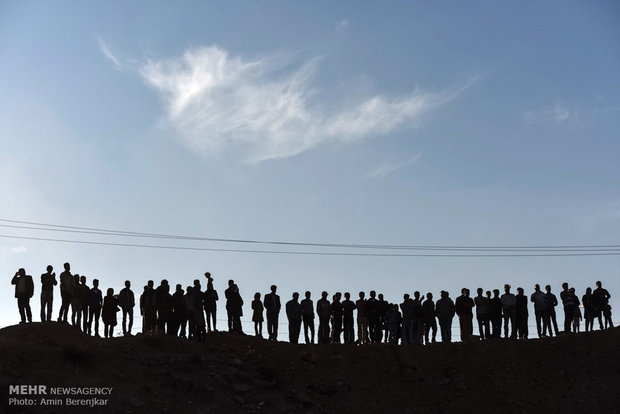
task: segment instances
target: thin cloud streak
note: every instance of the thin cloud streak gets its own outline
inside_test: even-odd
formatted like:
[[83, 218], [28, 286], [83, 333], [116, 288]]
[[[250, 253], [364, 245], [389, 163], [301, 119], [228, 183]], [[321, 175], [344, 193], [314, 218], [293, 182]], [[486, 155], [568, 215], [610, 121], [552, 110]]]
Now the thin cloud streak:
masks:
[[111, 62], [112, 62], [117, 69], [121, 69], [122, 66], [120, 61], [112, 52], [110, 48], [101, 38], [97, 36], [97, 38], [100, 50], [105, 57]]
[[352, 143], [371, 136], [385, 135], [399, 128], [415, 125], [423, 114], [455, 98], [476, 80], [471, 81], [459, 89], [437, 94], [424, 93], [418, 90], [400, 97], [377, 95], [346, 106], [342, 104], [329, 112], [322, 109], [312, 79], [321, 59], [314, 58], [296, 67], [282, 59], [272, 57], [250, 60], [232, 56], [226, 51], [216, 46], [187, 49], [181, 57], [167, 60], [150, 60], [139, 70], [145, 83], [157, 91], [166, 105], [165, 123], [176, 131], [191, 150], [207, 154], [215, 154], [224, 151], [239, 151], [249, 163], [294, 156], [325, 143], [341, 142]]
[[21, 254], [26, 253], [27, 249], [25, 246], [20, 246], [16, 247], [0, 247], [0, 261], [5, 261], [8, 257]]
[[383, 178], [393, 173], [398, 170], [405, 168], [415, 163], [422, 157], [423, 153], [419, 153], [405, 161], [399, 162], [388, 161], [381, 165], [375, 168], [367, 174], [367, 177], [372, 178]]
[[557, 104], [552, 108], [538, 111], [534, 110], [528, 110], [523, 113], [524, 118], [528, 124], [531, 124], [539, 122], [550, 122], [563, 123], [574, 119], [579, 116], [579, 110], [571, 109], [562, 104]]

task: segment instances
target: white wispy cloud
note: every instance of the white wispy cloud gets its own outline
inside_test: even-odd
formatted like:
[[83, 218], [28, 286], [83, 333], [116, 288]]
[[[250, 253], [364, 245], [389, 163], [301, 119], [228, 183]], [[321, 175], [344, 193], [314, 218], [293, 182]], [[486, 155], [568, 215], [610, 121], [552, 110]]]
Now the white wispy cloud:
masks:
[[591, 211], [585, 214], [582, 214], [576, 217], [576, 221], [586, 228], [593, 229], [599, 229], [602, 227], [610, 228], [610, 226], [620, 224], [620, 200], [612, 200], [598, 206]]
[[382, 164], [378, 166], [369, 172], [367, 176], [371, 178], [380, 178], [385, 177], [400, 169], [407, 167], [413, 164], [417, 161], [422, 157], [423, 153], [419, 153], [414, 156], [404, 161], [397, 162], [393, 161], [389, 161]]
[[243, 151], [247, 160], [253, 162], [293, 156], [325, 142], [354, 142], [367, 137], [384, 135], [404, 126], [415, 124], [423, 114], [455, 98], [475, 80], [458, 89], [440, 93], [427, 93], [417, 90], [405, 95], [396, 97], [376, 95], [357, 102], [342, 104], [329, 102], [329, 112], [317, 97], [317, 90], [313, 84], [313, 76], [321, 59], [316, 57], [296, 66], [284, 59], [273, 57], [250, 59], [230, 55], [226, 50], [216, 46], [187, 49], [181, 57], [165, 60], [150, 60], [139, 70], [145, 82], [159, 93], [166, 105], [166, 123], [173, 128], [192, 150], [210, 154], [225, 150]]
[[349, 24], [348, 20], [344, 19], [336, 23], [336, 30], [341, 31], [345, 30], [349, 25]]
[[99, 45], [100, 50], [105, 57], [111, 62], [112, 62], [117, 69], [120, 69], [122, 65], [120, 61], [116, 56], [111, 50], [107, 43], [103, 41], [100, 37], [97, 36], [97, 40]]
[[27, 250], [26, 246], [8, 247], [0, 246], [0, 261], [4, 261], [6, 259], [11, 256], [17, 255], [25, 253]]
[[557, 104], [551, 108], [540, 110], [528, 110], [523, 113], [524, 118], [527, 123], [546, 122], [551, 122], [562, 123], [577, 118], [579, 114], [578, 110], [570, 108], [565, 105]]

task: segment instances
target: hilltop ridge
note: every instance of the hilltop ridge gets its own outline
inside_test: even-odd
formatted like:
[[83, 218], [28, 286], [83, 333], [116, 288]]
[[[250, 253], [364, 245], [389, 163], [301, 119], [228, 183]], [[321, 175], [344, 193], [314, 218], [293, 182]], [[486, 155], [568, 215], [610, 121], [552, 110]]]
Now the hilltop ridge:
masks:
[[[149, 412], [236, 413], [353, 413], [390, 411], [425, 413], [456, 412], [463, 413], [500, 408], [502, 413], [616, 411], [620, 409], [620, 395], [617, 391], [620, 380], [620, 329], [526, 341], [506, 340], [415, 346], [372, 345], [360, 347], [344, 345], [294, 345], [220, 332], [207, 334], [206, 344], [165, 336], [141, 336], [106, 339], [90, 337], [64, 324], [49, 322], [11, 326], [0, 330], [0, 348], [2, 355], [0, 387], [6, 395], [11, 384], [43, 384], [50, 387], [113, 387], [106, 406], [84, 407], [8, 406], [8, 412], [94, 412], [133, 413]], [[7, 409], [8, 395], [3, 402]]]

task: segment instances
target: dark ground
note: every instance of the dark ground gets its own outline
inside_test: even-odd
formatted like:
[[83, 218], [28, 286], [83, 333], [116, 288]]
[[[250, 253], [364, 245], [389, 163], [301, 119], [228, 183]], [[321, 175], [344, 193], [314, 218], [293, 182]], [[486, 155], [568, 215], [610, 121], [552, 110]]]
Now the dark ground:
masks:
[[[3, 403], [1, 409], [9, 412], [204, 413], [441, 413], [445, 412], [532, 413], [620, 413], [620, 329], [526, 341], [507, 340], [408, 347], [385, 345], [359, 347], [339, 345], [293, 345], [222, 333], [208, 334], [205, 344], [164, 336], [104, 339], [89, 337], [67, 326], [51, 322], [8, 327], [0, 330], [0, 378]], [[49, 386], [114, 387], [106, 407], [43, 407], [27, 408], [8, 406], [8, 384], [44, 384]]]

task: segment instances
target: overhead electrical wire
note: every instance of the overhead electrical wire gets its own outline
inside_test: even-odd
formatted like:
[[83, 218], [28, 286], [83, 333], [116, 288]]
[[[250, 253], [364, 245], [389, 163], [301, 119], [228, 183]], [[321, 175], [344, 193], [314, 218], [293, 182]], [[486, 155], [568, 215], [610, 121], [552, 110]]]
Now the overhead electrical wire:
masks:
[[34, 237], [4, 235], [0, 233], [0, 237], [7, 238], [57, 242], [81, 244], [100, 245], [126, 247], [134, 247], [177, 250], [204, 251], [246, 253], [281, 254], [298, 255], [340, 256], [394, 257], [531, 257], [576, 256], [603, 256], [620, 255], [620, 249], [612, 252], [604, 252], [592, 251], [585, 253], [526, 253], [492, 254], [429, 254], [365, 253], [329, 252], [266, 250], [234, 249], [210, 248], [175, 246], [153, 245], [121, 243], [75, 240], [58, 239]]
[[255, 240], [220, 238], [190, 236], [169, 234], [137, 232], [34, 222], [0, 219], [0, 222], [13, 224], [0, 224], [0, 227], [23, 230], [53, 232], [118, 237], [126, 237], [188, 241], [273, 245], [305, 248], [310, 247], [350, 249], [397, 250], [420, 251], [433, 251], [438, 253], [402, 253], [334, 251], [278, 250], [268, 250], [169, 245], [163, 245], [136, 243], [121, 243], [113, 241], [63, 239], [4, 234], [0, 234], [0, 237], [7, 238], [66, 243], [176, 250], [271, 254], [337, 256], [396, 257], [551, 257], [584, 256], [609, 256], [620, 255], [620, 245], [562, 245], [530, 246], [489, 246], [415, 245], [364, 244], [290, 242], [286, 241]]
[[603, 252], [620, 251], [620, 245], [544, 245], [522, 246], [479, 246], [475, 245], [467, 246], [443, 245], [400, 245], [376, 244], [328, 243], [318, 243], [240, 239], [204, 237], [127, 231], [95, 228], [12, 220], [0, 219], [0, 222], [20, 224], [22, 225], [0, 224], [0, 227], [13, 228], [29, 230], [60, 232], [111, 236], [167, 239], [234, 243], [280, 245], [306, 247], [344, 248], [355, 249], [386, 249], [409, 250], [444, 250], [467, 251], [495, 251], [499, 252], [510, 251], [516, 251], [529, 252], [533, 251], [550, 252], [587, 252], [598, 251]]

